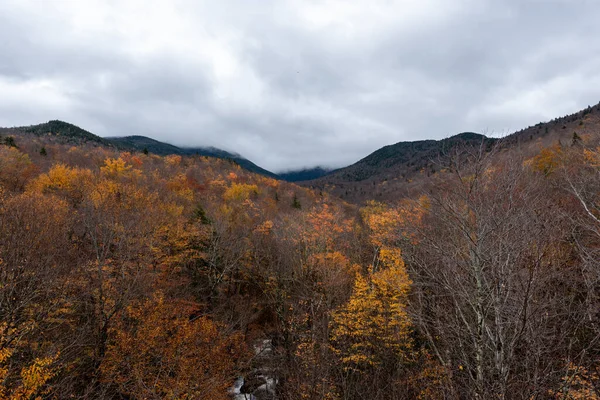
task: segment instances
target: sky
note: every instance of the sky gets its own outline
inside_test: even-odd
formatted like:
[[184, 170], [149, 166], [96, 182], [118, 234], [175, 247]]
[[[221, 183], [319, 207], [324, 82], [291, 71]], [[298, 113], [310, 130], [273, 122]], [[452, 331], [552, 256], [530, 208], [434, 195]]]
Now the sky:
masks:
[[382, 146], [402, 141], [444, 138], [467, 130], [499, 137], [528, 126], [577, 111], [600, 100], [600, 0], [217, 0], [0, 0], [0, 127], [31, 125], [54, 119], [67, 121], [101, 136], [143, 135], [181, 146], [212, 146], [239, 153], [259, 165], [275, 172], [319, 165], [331, 167], [350, 165]]

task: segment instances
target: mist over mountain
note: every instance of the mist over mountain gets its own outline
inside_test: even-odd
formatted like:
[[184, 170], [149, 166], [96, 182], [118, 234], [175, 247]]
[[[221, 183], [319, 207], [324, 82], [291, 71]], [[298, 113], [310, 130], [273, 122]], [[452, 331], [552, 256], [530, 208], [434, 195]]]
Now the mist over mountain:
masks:
[[38, 136], [52, 136], [67, 142], [79, 144], [88, 142], [111, 147], [116, 149], [140, 152], [147, 152], [159, 155], [168, 155], [172, 154], [183, 155], [196, 155], [226, 159], [236, 163], [247, 170], [267, 176], [277, 177], [277, 175], [258, 166], [240, 155], [212, 147], [179, 147], [144, 136], [138, 135], [119, 137], [101, 137], [72, 124], [57, 120], [53, 120], [46, 123], [22, 127], [0, 128], [0, 132], [7, 134], [32, 134]]
[[294, 170], [283, 172], [277, 173], [280, 178], [290, 182], [295, 182], [311, 180], [319, 178], [332, 172], [334, 169], [319, 167], [320, 166], [312, 168], [306, 168], [298, 170]]

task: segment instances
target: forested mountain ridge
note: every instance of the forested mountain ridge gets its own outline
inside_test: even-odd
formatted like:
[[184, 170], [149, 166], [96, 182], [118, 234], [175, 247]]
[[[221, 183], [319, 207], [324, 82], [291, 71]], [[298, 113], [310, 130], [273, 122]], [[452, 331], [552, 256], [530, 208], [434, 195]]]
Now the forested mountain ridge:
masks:
[[457, 144], [477, 147], [482, 145], [489, 150], [496, 141], [504, 151], [517, 149], [531, 155], [539, 151], [539, 149], [559, 142], [566, 145], [586, 135], [594, 134], [600, 130], [600, 103], [580, 111], [523, 129], [500, 139], [487, 137], [478, 133], [466, 132], [441, 140], [428, 140], [409, 142], [401, 142], [383, 147], [352, 165], [332, 171], [321, 177], [299, 183], [305, 186], [321, 190], [326, 190], [339, 196], [345, 200], [361, 204], [370, 199], [389, 201], [409, 194], [415, 187], [418, 192], [423, 182], [446, 167], [443, 163], [444, 158]]
[[111, 147], [116, 149], [137, 152], [148, 152], [159, 155], [168, 155], [172, 154], [185, 155], [197, 155], [231, 160], [250, 171], [271, 177], [277, 177], [277, 175], [262, 168], [241, 156], [236, 154], [212, 147], [179, 147], [143, 136], [137, 135], [118, 137], [101, 137], [72, 124], [57, 120], [53, 120], [46, 123], [31, 126], [8, 128], [0, 128], [0, 134], [13, 135], [32, 134], [36, 136], [44, 136], [53, 137], [60, 141], [73, 144], [80, 144], [91, 143]]
[[35, 125], [19, 127], [0, 127], [0, 134], [7, 135], [32, 134], [39, 137], [40, 136], [56, 137], [74, 144], [82, 144], [88, 142], [109, 146], [110, 142], [103, 138], [72, 124], [58, 120], [52, 120], [45, 123]]
[[213, 147], [179, 147], [155, 140], [144, 136], [134, 135], [135, 136], [115, 137], [110, 137], [104, 138], [108, 141], [123, 149], [139, 151], [147, 151], [159, 155], [168, 155], [172, 154], [185, 155], [196, 155], [219, 158], [233, 161], [249, 171], [274, 178], [279, 177], [275, 174], [262, 168], [243, 157], [238, 154], [232, 153]]

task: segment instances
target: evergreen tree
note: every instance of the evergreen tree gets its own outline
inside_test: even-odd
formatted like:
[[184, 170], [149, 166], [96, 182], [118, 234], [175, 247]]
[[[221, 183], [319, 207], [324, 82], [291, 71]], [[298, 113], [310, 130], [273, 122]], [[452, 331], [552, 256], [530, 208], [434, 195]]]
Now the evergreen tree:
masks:
[[294, 194], [292, 205], [292, 207], [297, 209], [301, 209], [301, 205], [298, 199], [296, 194]]
[[12, 147], [17, 147], [16, 143], [13, 137], [11, 136], [7, 137], [6, 137], [4, 141], [7, 146]]

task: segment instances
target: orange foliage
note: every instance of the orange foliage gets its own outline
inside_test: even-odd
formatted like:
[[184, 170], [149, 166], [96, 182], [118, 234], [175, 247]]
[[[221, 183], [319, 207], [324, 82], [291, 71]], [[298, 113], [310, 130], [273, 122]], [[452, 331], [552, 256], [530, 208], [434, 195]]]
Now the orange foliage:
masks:
[[541, 172], [547, 175], [551, 174], [561, 163], [561, 159], [563, 155], [563, 151], [559, 144], [546, 148], [542, 149], [538, 155], [533, 158], [533, 169], [536, 171]]
[[27, 182], [35, 173], [37, 169], [30, 159], [28, 155], [15, 148], [11, 147], [0, 146], [0, 186], [3, 186], [12, 191], [23, 190]]
[[589, 370], [573, 363], [569, 363], [566, 374], [562, 379], [562, 384], [560, 390], [550, 390], [549, 395], [556, 399], [575, 400], [596, 400], [600, 399], [600, 373], [597, 371]]
[[584, 158], [587, 163], [593, 167], [598, 168], [600, 168], [600, 147], [598, 147], [594, 150], [584, 149]]
[[236, 375], [235, 362], [245, 351], [239, 334], [224, 336], [220, 331], [221, 327], [206, 317], [198, 316], [196, 307], [192, 304], [169, 301], [159, 295], [154, 299], [139, 303], [128, 307], [125, 318], [120, 321], [113, 331], [114, 337], [101, 368], [104, 381], [111, 382], [119, 386], [122, 392], [140, 398], [185, 399], [183, 398], [230, 399], [227, 390]]

